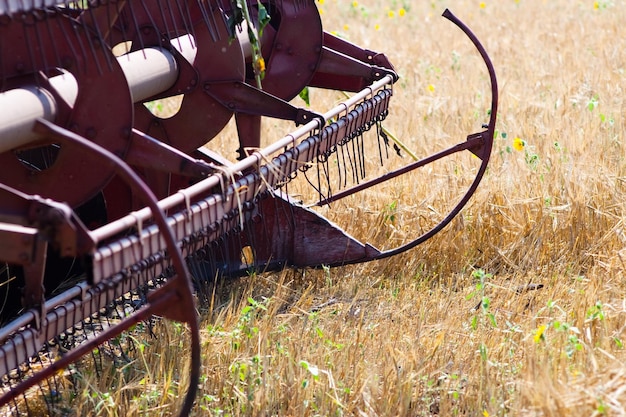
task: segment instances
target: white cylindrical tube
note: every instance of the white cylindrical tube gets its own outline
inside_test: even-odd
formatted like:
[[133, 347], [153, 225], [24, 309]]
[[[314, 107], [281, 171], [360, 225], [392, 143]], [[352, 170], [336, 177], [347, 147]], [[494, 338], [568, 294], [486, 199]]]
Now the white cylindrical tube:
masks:
[[[31, 131], [37, 118], [43, 118], [49, 121], [55, 121], [57, 105], [51, 93], [43, 88], [32, 85], [27, 85], [0, 93], [0, 153], [21, 147], [36, 140], [38, 136]], [[173, 55], [164, 48], [146, 48], [117, 58], [127, 79], [134, 103], [139, 102], [165, 91], [174, 85], [178, 77], [178, 65]], [[79, 87], [74, 77], [69, 72], [50, 78], [49, 83], [61, 97], [71, 106], [75, 104]], [[188, 35], [172, 41], [172, 45], [180, 49], [183, 56], [192, 63], [195, 57], [196, 48], [192, 44]]]
[[13, 89], [1, 94], [0, 95], [0, 140], [0, 151], [10, 150], [26, 144], [37, 139], [37, 135], [32, 130], [35, 121], [39, 118], [43, 118], [49, 121], [53, 121], [56, 115], [57, 105], [52, 95], [44, 89], [33, 86], [26, 86], [19, 88]]
[[142, 50], [133, 52], [119, 57], [118, 61], [122, 68], [126, 77], [131, 93], [134, 102], [139, 102], [156, 95], [170, 88], [176, 81], [178, 77], [178, 66], [174, 57], [166, 50], [159, 48], [147, 48]]

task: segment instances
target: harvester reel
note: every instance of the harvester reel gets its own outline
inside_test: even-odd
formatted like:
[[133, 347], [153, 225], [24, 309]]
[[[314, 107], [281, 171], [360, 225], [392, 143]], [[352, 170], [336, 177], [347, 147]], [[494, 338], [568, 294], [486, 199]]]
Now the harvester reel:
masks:
[[[150, 2], [126, 1], [110, 34], [109, 42], [113, 45], [131, 42], [132, 46], [128, 52], [137, 51], [150, 47], [164, 47], [174, 52], [180, 73], [175, 85], [151, 97], [147, 97], [136, 103], [134, 127], [184, 152], [191, 152], [207, 143], [221, 131], [235, 113], [203, 90], [212, 82], [243, 82], [245, 74], [244, 59], [238, 42], [231, 42], [222, 13], [219, 9], [203, 2]], [[171, 117], [163, 118], [155, 116], [145, 107], [144, 102], [171, 97], [183, 93], [180, 109]], [[106, 13], [101, 7], [99, 13]]]
[[[57, 11], [42, 11], [10, 19], [0, 26], [0, 52], [2, 64], [2, 90], [16, 96], [14, 105], [17, 110], [32, 103], [33, 96], [46, 97], [43, 101], [50, 107], [41, 106], [40, 116], [75, 132], [121, 157], [125, 155], [128, 148], [132, 125], [132, 101], [124, 73], [108, 47], [93, 32]], [[76, 207], [97, 194], [113, 175], [111, 167], [71, 146], [61, 146], [49, 138], [24, 131], [24, 126], [18, 125], [21, 120], [9, 120], [14, 116], [13, 109], [6, 109], [6, 118], [9, 128], [1, 133], [4, 143], [0, 149], [0, 182], [29, 194], [38, 194]], [[68, 85], [73, 77], [76, 90], [57, 91], [55, 81], [61, 80]], [[7, 144], [10, 139], [16, 138], [17, 143]]]

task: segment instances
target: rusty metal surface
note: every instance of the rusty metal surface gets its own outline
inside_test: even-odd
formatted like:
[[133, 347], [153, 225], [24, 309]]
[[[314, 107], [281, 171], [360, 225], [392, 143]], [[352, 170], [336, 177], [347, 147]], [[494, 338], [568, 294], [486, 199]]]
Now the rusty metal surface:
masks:
[[[78, 95], [72, 108], [58, 114], [55, 122], [76, 132], [121, 156], [125, 154], [132, 125], [132, 103], [129, 90], [123, 72], [109, 50], [101, 45], [99, 40], [92, 37], [85, 28], [75, 25], [69, 18], [58, 12], [50, 12], [40, 24], [34, 16], [26, 21], [13, 19], [0, 27], [0, 36], [3, 40], [2, 51], [4, 90], [8, 89], [27, 78], [34, 84], [45, 82], [45, 77], [55, 73], [58, 66], [64, 68], [72, 74], [78, 85]], [[54, 156], [42, 164], [28, 164], [32, 154], [44, 152], [41, 148], [18, 154], [7, 152], [0, 154], [0, 163], [4, 168], [0, 174], [0, 182], [30, 194], [36, 194], [66, 202], [73, 206], [79, 205], [97, 193], [112, 176], [111, 169], [88, 155], [84, 155], [70, 147], [60, 147]], [[44, 136], [37, 145], [41, 147], [55, 143]], [[37, 45], [37, 53], [32, 52], [33, 45]], [[48, 86], [47, 91], [54, 93], [54, 89]], [[102, 77], [106, 77], [106, 83], [101, 82]], [[100, 166], [97, 170], [90, 168]]]

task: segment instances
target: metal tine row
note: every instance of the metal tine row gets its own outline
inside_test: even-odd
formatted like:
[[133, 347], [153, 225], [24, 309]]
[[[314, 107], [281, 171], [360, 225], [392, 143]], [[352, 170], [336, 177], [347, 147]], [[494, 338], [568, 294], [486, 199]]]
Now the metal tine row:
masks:
[[[39, 372], [53, 365], [56, 360], [78, 345], [87, 342], [125, 318], [129, 312], [141, 308], [145, 303], [148, 287], [155, 288], [171, 276], [171, 267], [168, 260], [162, 267], [166, 274], [156, 275], [151, 271], [144, 270], [132, 285], [120, 284], [114, 295], [112, 288], [92, 294], [101, 308], [95, 307], [95, 314], [84, 317], [76, 299], [58, 307], [48, 314], [49, 326], [55, 329], [67, 329], [63, 332], [57, 331], [58, 336], [41, 336], [42, 345], [32, 336], [33, 328], [23, 328], [0, 346], [0, 367], [5, 371], [0, 382], [0, 395], [11, 410], [12, 415], [30, 415], [29, 402], [34, 398], [41, 398], [50, 415], [63, 394], [76, 388], [73, 368], [68, 368], [62, 373], [53, 373], [44, 379], [38, 379]], [[133, 361], [132, 352], [135, 348], [131, 337], [113, 342], [109, 340], [99, 344], [98, 349], [90, 352], [95, 368], [96, 376], [99, 377], [109, 364], [119, 368]], [[32, 389], [23, 390], [22, 384], [32, 378], [37, 378]], [[145, 324], [145, 330], [152, 333], [156, 318], [150, 318]], [[35, 349], [39, 346], [38, 350], [23, 359], [24, 352]], [[87, 303], [84, 307], [89, 311], [92, 306]], [[50, 337], [49, 341], [44, 341], [43, 337]], [[147, 286], [139, 282], [150, 282]], [[77, 304], [76, 308], [71, 308], [71, 304]], [[71, 311], [80, 318], [73, 317]], [[35, 394], [33, 390], [38, 390], [39, 394]]]
[[46, 325], [40, 331], [31, 327], [25, 327], [24, 321], [29, 321], [28, 317], [24, 320], [17, 320], [4, 326], [0, 338], [0, 375], [7, 374], [10, 370], [17, 369], [19, 364], [27, 362], [29, 358], [35, 357], [47, 341], [53, 340], [76, 326], [84, 320], [99, 312], [112, 312], [111, 308], [105, 309], [125, 294], [132, 292], [147, 285], [169, 268], [169, 261], [166, 257], [157, 255], [143, 261], [141, 268], [132, 268], [128, 271], [111, 276], [107, 281], [94, 286], [89, 286], [84, 282], [79, 284], [47, 302], [50, 306], [47, 310], [45, 321]]
[[[352, 182], [357, 184], [360, 178], [365, 178], [365, 153], [363, 137], [363, 133], [381, 120], [381, 116], [386, 115], [391, 89], [384, 92], [380, 92], [365, 100], [343, 115], [337, 121], [325, 127], [322, 131], [308, 139], [311, 143], [307, 148], [307, 153], [303, 156], [303, 160], [308, 161], [317, 160], [316, 169], [316, 178], [312, 180], [307, 174], [312, 165], [306, 164], [297, 166], [298, 154], [293, 159], [294, 163], [286, 167], [288, 172], [297, 167], [304, 172], [304, 177], [311, 187], [318, 193], [320, 200], [332, 195], [330, 159], [332, 154], [336, 158], [334, 162], [337, 167], [338, 189], [346, 188], [348, 181], [348, 171], [352, 172]], [[288, 180], [294, 179], [292, 175]], [[283, 156], [287, 157], [288, 153]]]
[[[151, 26], [158, 29], [161, 35], [157, 39], [158, 47], [164, 47], [163, 41], [169, 42], [173, 39], [178, 39], [178, 46], [181, 51], [180, 36], [184, 34], [190, 35], [192, 48], [196, 48], [198, 40], [196, 36], [195, 26], [197, 17], [193, 16], [192, 10], [194, 2], [186, 0], [156, 0], [158, 5], [156, 13], [152, 12], [155, 8], [151, 7], [150, 0], [128, 0], [106, 1], [98, 0], [91, 3], [89, 9], [90, 13], [99, 8], [98, 13], [106, 13], [106, 30], [111, 30], [114, 26], [122, 32], [122, 38], [127, 39], [127, 25], [131, 25], [135, 33], [140, 34], [138, 38], [139, 48], [133, 49], [145, 49], [147, 45], [141, 35], [141, 26], [137, 14], [140, 12], [145, 14], [149, 20]], [[220, 0], [195, 0], [195, 6], [199, 11], [203, 22], [208, 29], [213, 42], [220, 40], [219, 22], [212, 11], [215, 7], [220, 7]], [[118, 17], [122, 12], [126, 21], [121, 24], [116, 24]], [[226, 16], [221, 14], [223, 20], [222, 24], [226, 22]]]
[[[53, 1], [20, 1], [0, 0], [0, 16], [7, 10], [12, 11], [7, 15], [8, 19], [0, 23], [0, 30], [14, 19], [19, 19], [16, 24], [21, 24], [23, 37], [27, 46], [28, 59], [21, 70], [22, 72], [36, 74], [42, 71], [48, 71], [65, 67], [64, 59], [59, 52], [59, 45], [63, 44], [67, 46], [77, 61], [85, 63], [90, 60], [94, 61], [100, 75], [107, 68], [111, 71], [113, 57], [107, 54], [100, 54], [96, 51], [106, 47], [106, 39], [96, 26], [95, 33], [88, 36], [77, 36], [80, 29], [80, 23], [77, 19], [70, 30], [60, 22], [61, 16], [70, 13], [69, 2]], [[64, 39], [54, 39], [53, 28], [60, 29], [54, 33], [61, 33]], [[93, 14], [93, 8], [89, 7], [83, 13]], [[35, 83], [40, 83], [40, 78], [36, 77]], [[105, 57], [105, 62], [101, 62], [101, 56]], [[15, 7], [18, 2], [20, 7]]]
[[51, 7], [62, 5], [68, 5], [73, 2], [70, 0], [0, 0], [0, 16], [7, 16], [11, 17], [18, 14], [31, 12]]
[[[357, 105], [351, 110], [345, 112], [337, 121], [326, 126], [317, 136], [313, 135], [310, 139], [314, 141], [315, 145], [310, 146], [309, 150], [315, 152], [316, 164], [316, 179], [311, 179], [307, 174], [311, 167], [310, 163], [299, 168], [304, 172], [306, 180], [319, 196], [320, 201], [332, 195], [333, 190], [331, 178], [332, 172], [336, 172], [337, 180], [337, 189], [344, 189], [350, 184], [358, 184], [360, 180], [366, 178], [366, 167], [365, 146], [363, 134], [375, 126], [377, 136], [381, 166], [383, 162], [380, 129], [379, 125], [384, 120], [388, 113], [389, 104], [392, 93], [392, 89], [383, 89]], [[332, 157], [336, 170], [331, 168], [330, 161]], [[304, 159], [311, 160], [308, 154]]]
[[[317, 161], [318, 157], [340, 143], [347, 143], [346, 138], [352, 137], [350, 129], [363, 130], [384, 111], [382, 96], [377, 94], [371, 98], [372, 104], [356, 106], [358, 109], [305, 139], [271, 159], [254, 171], [231, 183], [231, 178], [225, 178], [224, 183], [230, 184], [220, 193], [211, 195], [197, 202], [188, 205], [186, 209], [171, 216], [170, 225], [177, 239], [189, 242], [184, 251], [189, 256], [195, 247], [193, 241], [200, 238], [204, 242], [217, 240], [220, 236], [242, 226], [245, 219], [242, 211], [263, 193], [283, 186], [294, 178], [300, 170], [305, 170]], [[94, 258], [94, 281], [98, 282], [131, 265], [137, 265], [142, 268], [142, 260], [160, 251], [162, 244], [158, 228], [152, 225], [141, 230], [140, 223], [136, 235], [120, 239], [100, 248]], [[317, 183], [321, 183], [321, 175]], [[259, 165], [264, 161], [259, 160]]]
[[[126, 39], [127, 25], [131, 25], [136, 33], [141, 33], [135, 7], [139, 6], [148, 15], [152, 25], [160, 29], [163, 35], [178, 39], [182, 33], [188, 34], [197, 42], [190, 2], [183, 0], [156, 0], [159, 4], [159, 15], [155, 16], [149, 11], [155, 9], [147, 6], [146, 0], [95, 0], [87, 2], [78, 2], [47, 0], [0, 0], [0, 16], [7, 16], [10, 20], [18, 16], [24, 26], [24, 36], [29, 46], [29, 56], [32, 68], [24, 69], [33, 73], [64, 66], [55, 42], [44, 42], [44, 39], [50, 39], [50, 25], [54, 24], [52, 18], [61, 15], [80, 15], [75, 22], [90, 28], [95, 36], [78, 37], [79, 43], [75, 44], [70, 41], [68, 34], [64, 33], [65, 43], [69, 45], [74, 55], [84, 62], [89, 59], [96, 60], [98, 71], [101, 75], [107, 66], [111, 70], [113, 56], [104, 53], [106, 61], [101, 63], [95, 49], [108, 48], [107, 41], [110, 32], [114, 26], [122, 32], [122, 36]], [[220, 39], [220, 33], [215, 15], [209, 11], [218, 6], [221, 0], [196, 0], [196, 4], [214, 42]], [[44, 52], [48, 48], [54, 48], [55, 62], [49, 62]], [[117, 21], [123, 11], [128, 21], [118, 25]], [[147, 46], [140, 35], [138, 41], [141, 50]], [[159, 46], [163, 47], [161, 37], [158, 38]], [[79, 31], [78, 24], [72, 30]], [[227, 17], [221, 14], [225, 23]], [[195, 48], [198, 43], [192, 43]], [[159, 27], [158, 22], [164, 27]]]
[[[189, 204], [194, 195], [196, 187], [190, 187], [189, 196], [182, 199], [186, 207], [182, 212], [178, 212], [170, 217], [170, 224], [178, 240], [199, 238], [209, 241], [215, 240], [241, 223], [241, 209], [267, 191], [281, 187], [291, 180], [299, 170], [304, 170], [315, 163], [318, 156], [326, 152], [350, 136], [347, 117], [330, 124], [319, 131], [319, 125], [312, 135], [296, 143], [296, 136], [289, 135], [279, 142], [284, 151], [268, 161], [261, 151], [248, 158], [255, 159], [254, 169], [239, 179], [229, 178], [227, 171], [207, 179], [207, 183], [216, 184], [229, 184], [221, 192], [202, 197], [198, 195], [200, 200]], [[136, 217], [133, 223], [139, 226], [137, 235], [115, 241], [108, 245], [102, 246], [94, 256], [94, 281], [99, 282], [114, 273], [130, 266], [158, 251], [162, 246], [157, 227], [151, 226], [141, 230], [140, 218]], [[369, 112], [370, 121], [363, 116], [358, 118], [363, 125], [350, 127], [363, 129], [373, 124], [386, 110], [386, 102], [379, 93], [372, 97], [374, 111]], [[183, 193], [187, 196], [187, 190], [181, 190], [179, 194]], [[251, 163], [243, 160], [240, 164]], [[224, 177], [220, 182], [216, 177]], [[123, 222], [129, 224], [127, 220]]]
[[[29, 352], [37, 348], [37, 342], [28, 336], [29, 328], [17, 333], [0, 347], [0, 354], [3, 359], [0, 368], [14, 370], [5, 373], [0, 381], [0, 394], [10, 391], [21, 382], [34, 376], [39, 370], [52, 365], [56, 358], [80, 344], [94, 337], [117, 322], [125, 318], [129, 311], [133, 311], [145, 304], [149, 283], [153, 286], [159, 285], [155, 271], [148, 269], [140, 273], [131, 292], [121, 293], [122, 290], [128, 290], [128, 285], [122, 285], [123, 289], [114, 293], [107, 291], [93, 295], [101, 309], [96, 309], [94, 314], [77, 321], [71, 314], [67, 304], [59, 306], [47, 316], [55, 329], [67, 329], [44, 343], [43, 347], [30, 357], [22, 360], [21, 365], [15, 368], [15, 360], [26, 345]], [[107, 341], [91, 352], [96, 374], [99, 378], [105, 367], [105, 358], [108, 363], [113, 363], [117, 368], [132, 362], [131, 352], [135, 349], [132, 338], [126, 338], [123, 343]], [[38, 398], [42, 399], [49, 413], [53, 412], [55, 404], [61, 397], [64, 391], [76, 389], [73, 381], [75, 377], [70, 368], [61, 374], [57, 373], [37, 383], [35, 389], [39, 391]], [[7, 405], [12, 408], [12, 415], [19, 415], [23, 412], [30, 416], [29, 399], [33, 399], [33, 394], [25, 391], [19, 396], [11, 400]], [[155, 318], [146, 321], [146, 330], [151, 333]], [[169, 270], [169, 264], [163, 264], [161, 270]], [[80, 308], [74, 308], [74, 315], [80, 314]]]

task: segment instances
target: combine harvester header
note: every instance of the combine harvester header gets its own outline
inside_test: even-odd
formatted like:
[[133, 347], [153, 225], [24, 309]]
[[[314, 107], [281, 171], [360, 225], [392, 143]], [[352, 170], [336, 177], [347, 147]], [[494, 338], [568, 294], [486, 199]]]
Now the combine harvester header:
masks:
[[[491, 118], [483, 130], [452, 146], [374, 179], [365, 176], [365, 141], [374, 135], [382, 164], [389, 142], [381, 123], [387, 117], [397, 74], [385, 55], [359, 47], [324, 31], [314, 0], [237, 1], [233, 0], [94, 0], [74, 2], [55, 0], [0, 0], [0, 263], [0, 298], [8, 300], [0, 312], [0, 405], [12, 415], [29, 414], [28, 400], [34, 396], [52, 397], [58, 372], [134, 325], [155, 315], [188, 324], [191, 331], [192, 373], [181, 415], [191, 411], [200, 375], [200, 339], [193, 295], [194, 285], [227, 276], [292, 267], [340, 266], [387, 258], [412, 248], [436, 234], [460, 212], [476, 189], [485, 172], [492, 149], [498, 98], [495, 74], [487, 54], [472, 32], [447, 10], [443, 15], [464, 30], [486, 63], [492, 87]], [[288, 194], [287, 186], [294, 178], [312, 173], [320, 207], [465, 150], [477, 156], [476, 176], [466, 193], [434, 227], [395, 249], [383, 250], [361, 242]], [[289, 103], [309, 86], [353, 93], [347, 100], [322, 114]], [[239, 137], [237, 162], [210, 150], [210, 143], [234, 117]], [[261, 121], [263, 117], [293, 121], [294, 130], [261, 148]], [[155, 116], [145, 103], [182, 96], [180, 109], [169, 118]], [[52, 352], [62, 346], [65, 353], [55, 360]], [[337, 178], [338, 187], [330, 186], [331, 170]]]

